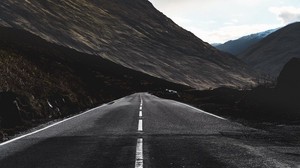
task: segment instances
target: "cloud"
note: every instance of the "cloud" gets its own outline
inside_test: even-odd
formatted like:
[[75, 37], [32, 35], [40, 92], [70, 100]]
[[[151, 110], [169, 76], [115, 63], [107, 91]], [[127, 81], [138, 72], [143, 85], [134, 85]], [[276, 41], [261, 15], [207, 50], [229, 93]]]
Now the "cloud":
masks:
[[172, 0], [172, 4], [169, 0], [149, 0], [175, 22], [184, 28], [192, 32], [203, 40], [210, 43], [219, 42], [225, 42], [229, 40], [233, 40], [246, 35], [264, 31], [284, 26], [292, 22], [300, 21], [300, 10], [298, 0], [225, 0]]
[[224, 23], [225, 26], [231, 26], [236, 24], [240, 21], [237, 19], [232, 19], [229, 21]]
[[298, 21], [300, 21], [300, 8], [285, 6], [287, 7], [271, 7], [270, 6], [269, 11], [277, 15], [277, 17], [282, 23], [287, 24]]
[[264, 2], [266, 1], [264, 0], [231, 0], [231, 3], [234, 4], [241, 4], [245, 6], [256, 6], [260, 5]]

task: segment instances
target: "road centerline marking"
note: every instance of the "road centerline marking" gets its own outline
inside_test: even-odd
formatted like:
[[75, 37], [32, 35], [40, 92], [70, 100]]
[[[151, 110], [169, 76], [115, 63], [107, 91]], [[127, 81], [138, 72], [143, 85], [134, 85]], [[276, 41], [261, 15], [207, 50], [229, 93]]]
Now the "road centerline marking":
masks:
[[[141, 137], [137, 139], [136, 152], [135, 168], [143, 168], [143, 137], [142, 139]], [[138, 131], [140, 134], [143, 130], [143, 122], [142, 115], [143, 117], [142, 110], [143, 105], [143, 101], [140, 97], [140, 103], [139, 114], [138, 127]]]
[[138, 126], [138, 131], [141, 132], [143, 131], [143, 120], [141, 119], [139, 119]]
[[143, 168], [143, 140], [142, 138], [138, 138], [137, 140], [136, 153], [135, 168]]

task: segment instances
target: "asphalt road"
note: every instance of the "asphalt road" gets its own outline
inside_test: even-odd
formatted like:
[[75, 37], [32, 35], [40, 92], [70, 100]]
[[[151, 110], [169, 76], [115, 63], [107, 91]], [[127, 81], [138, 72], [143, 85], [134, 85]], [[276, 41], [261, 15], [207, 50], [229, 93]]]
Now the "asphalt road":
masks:
[[296, 167], [298, 162], [291, 162], [296, 158], [287, 158], [277, 154], [263, 144], [259, 142], [259, 138], [251, 138], [251, 136], [266, 138], [265, 132], [243, 126], [237, 123], [210, 114], [178, 102], [159, 98], [146, 93], [138, 93], [123, 98], [63, 121], [29, 134], [26, 134], [19, 138], [0, 145], [0, 168], [121, 168], [136, 168], [140, 167], [149, 168], [190, 168], [197, 167], [201, 168], [242, 167]]

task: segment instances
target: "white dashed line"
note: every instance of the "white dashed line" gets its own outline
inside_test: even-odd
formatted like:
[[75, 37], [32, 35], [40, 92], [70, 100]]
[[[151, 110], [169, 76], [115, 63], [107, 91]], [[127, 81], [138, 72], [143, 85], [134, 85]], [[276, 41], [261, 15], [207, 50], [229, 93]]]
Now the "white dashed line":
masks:
[[143, 131], [143, 120], [141, 119], [139, 119], [138, 127], [138, 131], [141, 132]]
[[[135, 168], [143, 168], [143, 138], [138, 138], [137, 140], [136, 153]], [[143, 130], [143, 121], [141, 117], [143, 116], [142, 111], [143, 102], [141, 98], [141, 100], [139, 114], [138, 131], [138, 132], [142, 132]]]
[[143, 140], [142, 138], [138, 138], [137, 140], [136, 153], [135, 168], [143, 168]]
[[139, 117], [142, 117], [142, 111], [139, 111]]
[[143, 131], [143, 121], [141, 117], [142, 117], [142, 102], [143, 102], [141, 98], [141, 100], [139, 114], [138, 130], [139, 132]]

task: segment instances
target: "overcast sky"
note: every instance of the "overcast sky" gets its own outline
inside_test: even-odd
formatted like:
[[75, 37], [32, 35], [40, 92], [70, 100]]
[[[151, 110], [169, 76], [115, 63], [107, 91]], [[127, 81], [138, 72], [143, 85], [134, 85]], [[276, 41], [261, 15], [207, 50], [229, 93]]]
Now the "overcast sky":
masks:
[[155, 7], [166, 15], [179, 25], [192, 32], [204, 41], [211, 43], [222, 43], [242, 36], [275, 28], [281, 27], [295, 21], [300, 21], [300, 0], [149, 0]]

